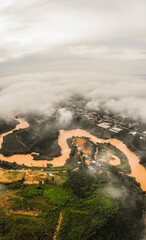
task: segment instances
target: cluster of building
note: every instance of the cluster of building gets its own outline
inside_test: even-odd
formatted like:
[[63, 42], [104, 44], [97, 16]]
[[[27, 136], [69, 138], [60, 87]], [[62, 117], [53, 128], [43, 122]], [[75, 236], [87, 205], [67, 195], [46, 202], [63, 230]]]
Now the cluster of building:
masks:
[[[143, 128], [141, 123], [139, 122], [137, 122], [128, 118], [128, 116], [123, 115], [106, 115], [100, 116], [100, 113], [97, 113], [93, 112], [93, 114], [90, 113], [90, 117], [89, 115], [88, 118], [89, 119], [97, 123], [97, 126], [103, 128], [103, 129], [107, 129], [112, 132], [114, 133], [118, 133], [124, 130], [128, 130], [130, 135], [136, 136], [134, 135], [139, 135], [140, 139], [145, 139], [146, 137], [146, 131], [143, 131]], [[92, 115], [92, 118], [91, 116]]]
[[72, 105], [68, 106], [69, 110], [73, 111], [75, 114], [81, 117], [90, 121], [90, 124], [93, 124], [94, 126], [101, 127], [101, 128], [109, 130], [109, 131], [117, 134], [122, 131], [127, 130], [129, 131], [129, 134], [134, 135], [132, 136], [138, 135], [140, 139], [146, 139], [146, 133], [145, 126], [139, 121], [133, 120], [129, 118], [126, 114], [111, 114], [110, 112], [106, 111], [106, 112], [98, 110], [94, 111], [90, 111], [85, 108], [85, 106], [87, 102], [86, 100], [76, 99], [74, 99], [72, 103]]

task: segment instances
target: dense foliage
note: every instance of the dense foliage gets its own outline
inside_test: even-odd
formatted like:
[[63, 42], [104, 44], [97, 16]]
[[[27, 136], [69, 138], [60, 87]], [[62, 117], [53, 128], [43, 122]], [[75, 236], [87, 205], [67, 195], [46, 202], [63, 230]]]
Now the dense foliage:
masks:
[[[25, 185], [20, 181], [8, 184], [9, 191], [15, 191], [15, 196], [12, 196], [11, 201], [12, 201], [11, 208], [14, 211], [32, 211], [38, 214], [34, 215], [16, 214], [7, 215], [3, 209], [0, 209], [0, 233], [3, 240], [12, 240], [22, 239], [27, 240], [32, 239], [41, 240], [52, 239], [57, 225], [60, 212], [62, 212], [63, 217], [58, 235], [56, 240], [97, 240], [134, 240], [139, 239], [140, 232], [143, 227], [142, 217], [144, 206], [144, 195], [139, 186], [133, 178], [118, 173], [115, 167], [111, 167], [107, 164], [102, 167], [102, 172], [98, 175], [93, 173], [86, 167], [82, 167], [77, 171], [68, 171], [68, 179], [61, 187], [52, 182], [46, 182], [45, 184], [29, 185]], [[110, 195], [111, 187], [113, 192]]]

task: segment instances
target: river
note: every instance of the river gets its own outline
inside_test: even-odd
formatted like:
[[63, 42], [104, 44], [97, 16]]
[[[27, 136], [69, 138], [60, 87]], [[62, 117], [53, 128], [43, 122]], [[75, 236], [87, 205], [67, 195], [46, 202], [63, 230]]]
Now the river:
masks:
[[[111, 144], [120, 150], [125, 154], [129, 161], [129, 164], [131, 168], [131, 172], [130, 176], [135, 177], [136, 181], [140, 183], [143, 190], [146, 191], [146, 171], [144, 167], [140, 164], [139, 163], [140, 160], [136, 154], [129, 150], [125, 144], [121, 141], [117, 139], [113, 139], [111, 138], [107, 140], [98, 138], [91, 134], [85, 130], [80, 129], [76, 129], [74, 130], [60, 130], [60, 133], [58, 139], [58, 143], [61, 148], [61, 156], [54, 158], [50, 161], [44, 160], [33, 160], [33, 156], [30, 154], [25, 154], [27, 155], [21, 154], [14, 155], [7, 157], [3, 156], [5, 155], [0, 154], [0, 159], [6, 161], [11, 162], [15, 162], [18, 164], [24, 164], [28, 166], [35, 166], [44, 167], [48, 164], [50, 163], [55, 167], [63, 166], [66, 162], [66, 161], [69, 157], [71, 151], [67, 143], [67, 139], [74, 137], [86, 137], [90, 139], [93, 143], [109, 143]], [[19, 122], [15, 129], [1, 135], [0, 136], [0, 148], [3, 142], [3, 137], [11, 133], [15, 130], [24, 129], [28, 127], [29, 127], [29, 123], [28, 123], [23, 119], [19, 118], [21, 119], [17, 119]], [[115, 165], [115, 162], [111, 160], [112, 161], [109, 161], [110, 164]], [[120, 160], [116, 159], [114, 160], [118, 161]], [[31, 153], [34, 154], [36, 153]]]

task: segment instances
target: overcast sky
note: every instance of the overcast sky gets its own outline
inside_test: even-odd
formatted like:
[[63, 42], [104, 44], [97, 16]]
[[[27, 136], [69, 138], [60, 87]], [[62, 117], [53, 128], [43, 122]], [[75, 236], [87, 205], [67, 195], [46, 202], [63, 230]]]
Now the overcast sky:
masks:
[[146, 16], [146, 0], [38, 0], [0, 0], [0, 90], [0, 115], [5, 111], [8, 116], [13, 112], [37, 110], [45, 112], [52, 108], [53, 110], [53, 105], [77, 92], [86, 96], [89, 100], [88, 107], [98, 107], [104, 99], [106, 107], [118, 111], [128, 111], [129, 115], [139, 116], [146, 120]]
[[12, 71], [15, 73], [29, 71], [36, 71], [36, 69], [40, 71], [56, 70], [82, 71], [86, 70], [93, 71], [109, 72], [129, 74], [145, 74], [146, 50], [146, 16], [145, 12], [146, 8], [146, 1], [144, 0], [82, 0], [29, 0], [20, 0], [19, 2], [15, 0], [0, 0], [0, 66], [1, 74], [8, 74]]

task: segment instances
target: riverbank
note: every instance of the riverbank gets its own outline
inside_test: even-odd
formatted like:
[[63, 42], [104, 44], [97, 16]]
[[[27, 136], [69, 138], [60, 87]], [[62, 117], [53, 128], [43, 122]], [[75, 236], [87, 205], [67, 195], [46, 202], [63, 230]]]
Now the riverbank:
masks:
[[[73, 130], [60, 130], [60, 131], [58, 139], [58, 145], [60, 146], [61, 150], [61, 156], [53, 158], [51, 161], [43, 160], [33, 160], [33, 156], [32, 155], [36, 153], [34, 153], [25, 155], [23, 154], [19, 154], [8, 157], [4, 156], [5, 155], [0, 154], [0, 159], [6, 161], [11, 162], [15, 162], [18, 164], [24, 164], [31, 167], [31, 166], [46, 167], [48, 163], [53, 165], [53, 167], [57, 167], [64, 166], [66, 162], [70, 155], [71, 150], [68, 145], [67, 140], [68, 139], [74, 137], [84, 137], [89, 138], [92, 142], [96, 144], [99, 143], [109, 143], [114, 146], [125, 154], [129, 161], [130, 166], [131, 168], [131, 172], [130, 176], [131, 176], [137, 179], [135, 180], [140, 183], [143, 190], [145, 191], [146, 189], [146, 172], [145, 168], [141, 165], [139, 163], [139, 159], [133, 152], [129, 150], [125, 144], [121, 141], [117, 139], [101, 139], [96, 137], [85, 130], [80, 129], [77, 129]], [[22, 129], [29, 127], [29, 123], [28, 123], [23, 119], [17, 119], [20, 123], [17, 125], [15, 129], [7, 133], [2, 134], [0, 138], [0, 142], [2, 146], [3, 141], [3, 137], [11, 133], [15, 130]]]

